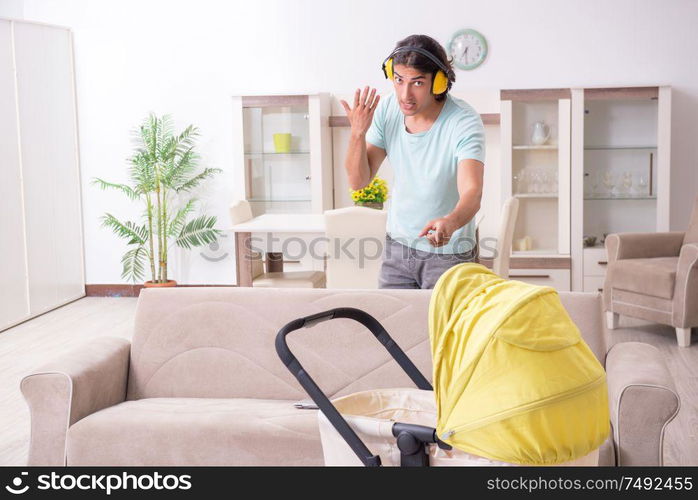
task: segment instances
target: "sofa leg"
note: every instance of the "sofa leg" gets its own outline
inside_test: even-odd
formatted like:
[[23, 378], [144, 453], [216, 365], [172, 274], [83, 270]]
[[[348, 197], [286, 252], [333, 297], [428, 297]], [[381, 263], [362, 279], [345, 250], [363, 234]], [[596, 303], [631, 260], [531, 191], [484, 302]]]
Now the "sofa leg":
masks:
[[613, 330], [617, 328], [618, 326], [619, 321], [619, 317], [620, 315], [611, 311], [607, 311], [606, 314], [606, 319], [607, 327], [609, 330]]
[[691, 328], [675, 328], [678, 342], [679, 347], [689, 347], [691, 342]]

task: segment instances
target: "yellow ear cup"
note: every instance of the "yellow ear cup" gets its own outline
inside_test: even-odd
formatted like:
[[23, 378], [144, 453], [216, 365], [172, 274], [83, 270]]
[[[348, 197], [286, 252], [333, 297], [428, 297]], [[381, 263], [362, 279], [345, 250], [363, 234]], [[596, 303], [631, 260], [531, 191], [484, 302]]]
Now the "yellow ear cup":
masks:
[[[432, 88], [432, 92], [435, 96], [443, 93], [447, 91], [449, 82], [448, 78], [442, 70], [439, 70], [434, 77]], [[391, 66], [391, 74], [392, 72], [392, 64]]]
[[386, 61], [385, 66], [385, 73], [387, 78], [391, 80], [393, 80], [394, 76], [393, 69], [393, 58], [390, 58]]

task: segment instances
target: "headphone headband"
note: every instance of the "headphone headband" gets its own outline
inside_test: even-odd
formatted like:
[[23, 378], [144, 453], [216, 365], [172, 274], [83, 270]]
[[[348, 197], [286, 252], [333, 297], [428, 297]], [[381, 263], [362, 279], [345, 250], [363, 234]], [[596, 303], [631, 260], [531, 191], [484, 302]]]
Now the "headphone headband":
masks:
[[449, 70], [444, 63], [431, 53], [427, 50], [420, 47], [412, 46], [404, 46], [400, 47], [397, 47], [385, 60], [384, 64], [395, 55], [401, 52], [416, 52], [426, 57], [436, 64], [444, 73], [446, 77], [450, 79], [448, 76], [449, 74]]

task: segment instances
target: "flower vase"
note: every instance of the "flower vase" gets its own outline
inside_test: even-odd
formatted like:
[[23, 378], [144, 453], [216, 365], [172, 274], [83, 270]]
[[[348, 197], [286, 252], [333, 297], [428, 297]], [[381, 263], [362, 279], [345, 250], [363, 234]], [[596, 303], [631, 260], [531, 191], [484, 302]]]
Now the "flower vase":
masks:
[[361, 206], [374, 209], [381, 210], [383, 209], [383, 202], [376, 202], [362, 201], [358, 201], [354, 203], [357, 206]]

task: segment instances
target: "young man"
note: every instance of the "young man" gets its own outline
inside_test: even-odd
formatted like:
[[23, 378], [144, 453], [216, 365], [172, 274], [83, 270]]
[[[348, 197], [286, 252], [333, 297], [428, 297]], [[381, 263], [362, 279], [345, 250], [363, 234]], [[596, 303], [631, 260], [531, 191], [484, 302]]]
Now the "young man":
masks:
[[395, 171], [388, 214], [387, 235], [379, 283], [381, 288], [432, 288], [443, 272], [456, 264], [474, 260], [476, 250], [474, 216], [479, 210], [482, 193], [485, 150], [485, 133], [481, 118], [469, 104], [447, 94], [456, 77], [444, 50], [438, 42], [425, 35], [413, 35], [399, 42], [384, 63], [384, 74], [393, 81], [394, 93], [381, 101], [375, 89], [356, 90], [353, 108], [341, 100], [351, 124], [351, 137], [345, 165], [351, 189], [361, 189], [370, 182], [387, 156]]

